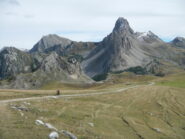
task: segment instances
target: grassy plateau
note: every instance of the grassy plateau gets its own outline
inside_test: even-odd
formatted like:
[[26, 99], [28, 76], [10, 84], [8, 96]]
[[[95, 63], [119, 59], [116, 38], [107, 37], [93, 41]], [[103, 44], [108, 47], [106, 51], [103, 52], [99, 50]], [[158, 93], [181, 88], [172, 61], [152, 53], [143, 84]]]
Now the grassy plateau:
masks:
[[[108, 75], [108, 79], [104, 82], [98, 83], [91, 85], [69, 85], [56, 82], [51, 83], [37, 90], [0, 90], [0, 139], [47, 139], [52, 130], [40, 125], [35, 124], [35, 120], [41, 120], [46, 123], [49, 123], [59, 130], [57, 131], [64, 130], [69, 131], [80, 139], [185, 139], [185, 73], [182, 73], [170, 75], [163, 77], [159, 77], [147, 75], [138, 76], [130, 73], [112, 74]], [[1, 103], [2, 100], [6, 100], [18, 98], [24, 98], [51, 95], [55, 95], [57, 89], [62, 90], [62, 94], [78, 94], [113, 91], [111, 94], [107, 94], [90, 96], [68, 97], [53, 98], [36, 100], [28, 100], [16, 102]], [[113, 93], [114, 91], [129, 87], [139, 85], [137, 88], [133, 88], [117, 93]], [[68, 139], [68, 137], [63, 134], [59, 133], [59, 139]], [[23, 107], [27, 109], [19, 110], [12, 108], [15, 107]], [[149, 85], [152, 81], [155, 85]]]

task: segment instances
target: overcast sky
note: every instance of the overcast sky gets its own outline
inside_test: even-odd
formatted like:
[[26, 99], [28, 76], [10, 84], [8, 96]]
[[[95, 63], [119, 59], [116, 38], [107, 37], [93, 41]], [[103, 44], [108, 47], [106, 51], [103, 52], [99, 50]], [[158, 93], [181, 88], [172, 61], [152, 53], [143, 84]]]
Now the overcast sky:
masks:
[[100, 41], [107, 35], [111, 32], [118, 17], [125, 17], [129, 22], [131, 26], [135, 31], [144, 32], [150, 30], [166, 41], [170, 40], [177, 36], [185, 37], [185, 0], [0, 0], [0, 49], [4, 46], [14, 46], [20, 48], [25, 48], [30, 49], [43, 35], [52, 34], [57, 34], [63, 37], [66, 37], [78, 41]]

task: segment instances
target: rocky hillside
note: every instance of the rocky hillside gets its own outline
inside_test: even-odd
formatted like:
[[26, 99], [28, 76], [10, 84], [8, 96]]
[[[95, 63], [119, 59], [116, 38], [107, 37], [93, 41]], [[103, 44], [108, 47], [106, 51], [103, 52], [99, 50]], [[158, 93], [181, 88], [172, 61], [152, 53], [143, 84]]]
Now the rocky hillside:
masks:
[[85, 60], [82, 64], [85, 71], [88, 75], [92, 77], [98, 74], [103, 74], [103, 73], [111, 71], [111, 72], [123, 70], [128, 68], [137, 66], [142, 65], [148, 62], [150, 59], [146, 53], [140, 48], [140, 43], [137, 39], [135, 35], [133, 30], [130, 27], [128, 21], [120, 17], [117, 21], [112, 33], [105, 38], [103, 40], [96, 49], [95, 49], [87, 56]]
[[139, 66], [144, 68], [155, 59], [158, 61], [166, 62], [172, 66], [175, 66], [179, 68], [185, 68], [185, 50], [175, 47], [164, 42], [156, 35], [150, 31], [146, 33], [134, 32], [129, 25], [128, 21], [123, 18], [119, 18], [116, 23], [114, 28], [111, 34], [110, 34], [99, 43], [99, 46], [92, 50], [91, 52], [82, 63], [82, 66], [86, 74], [92, 77], [110, 72], [123, 71], [132, 67], [137, 67]]
[[29, 52], [29, 53], [33, 54], [34, 53], [46, 53], [55, 52], [62, 56], [66, 56], [68, 57], [70, 55], [81, 55], [83, 57], [87, 55], [97, 44], [98, 43], [88, 42], [78, 42], [72, 41], [68, 39], [60, 37], [59, 36], [50, 34], [50, 35], [45, 36], [38, 41]]
[[71, 57], [67, 58], [61, 56], [55, 52], [45, 53], [39, 52], [33, 53], [29, 53], [23, 52], [15, 48], [11, 47], [8, 47], [3, 49], [0, 53], [0, 66], [1, 80], [5, 80], [0, 82], [1, 86], [1, 88], [22, 88], [26, 89], [37, 88], [41, 87], [43, 85], [53, 81], [58, 81], [68, 83], [91, 83], [94, 81], [88, 77], [88, 76], [84, 74], [81, 68], [80, 63], [75, 57]]
[[123, 18], [118, 18], [112, 32], [100, 42], [78, 42], [74, 41], [54, 35], [49, 35], [45, 36], [35, 44], [31, 50], [27, 52], [19, 50], [13, 47], [6, 47], [0, 51], [0, 79], [5, 81], [1, 81], [1, 88], [37, 88], [49, 82], [56, 81], [72, 83], [91, 83], [94, 81], [89, 77], [101, 76], [111, 72], [116, 72], [129, 71], [139, 73], [135, 70], [140, 70], [144, 73], [159, 75], [160, 74], [172, 73], [175, 71], [184, 70], [185, 66], [185, 39], [181, 37], [177, 37], [171, 43], [166, 43], [163, 41], [156, 35], [150, 31], [146, 32], [135, 32], [130, 26], [127, 20]]
[[171, 43], [172, 45], [177, 46], [175, 47], [185, 48], [185, 38], [181, 37], [176, 37]]
[[25, 52], [19, 50], [13, 47], [4, 47], [0, 52], [0, 79], [2, 79], [10, 77], [15, 76], [20, 73], [24, 73], [31, 72], [33, 67], [33, 62], [31, 56]]
[[68, 39], [60, 37], [59, 36], [50, 34], [51, 35], [49, 35], [42, 37], [40, 41], [36, 43], [30, 51], [30, 53], [39, 52], [44, 52], [45, 50], [50, 48], [56, 45], [59, 45], [60, 43], [61, 47], [65, 47], [71, 43], [72, 42]]

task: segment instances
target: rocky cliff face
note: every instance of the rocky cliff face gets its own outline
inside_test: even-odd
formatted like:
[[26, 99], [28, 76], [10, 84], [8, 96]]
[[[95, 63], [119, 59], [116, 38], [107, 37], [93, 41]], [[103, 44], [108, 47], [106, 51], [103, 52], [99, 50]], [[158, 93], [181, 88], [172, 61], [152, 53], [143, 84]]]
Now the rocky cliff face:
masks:
[[135, 35], [133, 30], [131, 29], [127, 20], [123, 18], [119, 18], [116, 23], [112, 33], [105, 38], [103, 40], [96, 49], [93, 50], [88, 56], [82, 64], [85, 72], [90, 76], [92, 77], [98, 74], [102, 74], [107, 72], [111, 72], [118, 71], [126, 69], [130, 67], [133, 67], [145, 64], [150, 59], [140, 47], [140, 43], [137, 39]]
[[[102, 42], [100, 42], [98, 47], [91, 51], [91, 52], [82, 63], [82, 66], [86, 74], [91, 77], [107, 73], [108, 72], [112, 72], [123, 71], [132, 67], [138, 67], [136, 66], [146, 67], [153, 59], [157, 59], [160, 61], [172, 62], [175, 66], [180, 65], [178, 66], [184, 67], [184, 63], [185, 57], [184, 50], [181, 50], [174, 48], [161, 40], [159, 37], [150, 31], [146, 33], [142, 33], [136, 32], [136, 33], [131, 29], [127, 20], [123, 18], [119, 18], [116, 23], [114, 28], [111, 34], [104, 38]], [[182, 38], [181, 41], [182, 43]]]
[[50, 35], [52, 34], [45, 36], [41, 38], [42, 39], [38, 41], [29, 52], [29, 53], [33, 54], [34, 53], [46, 53], [55, 52], [60, 55], [62, 56], [77, 55], [81, 55], [83, 57], [87, 55], [95, 46], [96, 48], [96, 43], [90, 42], [78, 42], [72, 41], [68, 39], [60, 37], [56, 35]]
[[68, 83], [91, 83], [94, 81], [91, 79], [86, 75], [85, 75], [81, 69], [80, 63], [73, 57], [69, 58], [63, 57], [59, 55], [55, 52], [48, 53], [38, 53], [38, 52], [30, 54], [25, 52], [23, 52], [17, 49], [12, 47], [7, 47], [9, 48], [4, 48], [0, 53], [0, 71], [1, 79], [7, 79], [9, 80], [8, 84], [2, 85], [0, 87], [3, 88], [22, 88], [27, 89], [36, 88], [40, 87], [45, 84], [54, 81], [58, 81]]
[[17, 74], [22, 73], [27, 73], [32, 71], [33, 62], [32, 59], [31, 55], [30, 55], [25, 52], [19, 50], [13, 47], [5, 47], [5, 48], [1, 50], [0, 55], [0, 79], [8, 78], [11, 77], [11, 78], [16, 76]]
[[85, 75], [81, 69], [80, 64], [74, 59], [71, 61], [70, 62], [68, 61], [64, 58], [60, 56], [55, 52], [53, 52], [48, 55], [45, 55], [39, 67], [36, 71], [25, 74], [18, 74], [15, 79], [16, 80], [12, 80], [8, 86], [5, 87], [8, 88], [21, 88], [28, 89], [41, 87], [42, 85], [55, 81], [57, 81], [65, 83], [93, 83], [92, 79]]
[[40, 41], [36, 43], [30, 51], [30, 53], [39, 52], [44, 52], [45, 50], [57, 45], [61, 45], [61, 47], [65, 47], [69, 45], [71, 42], [69, 39], [63, 38], [53, 34], [52, 34], [42, 37]]
[[112, 32], [100, 42], [95, 43], [93, 42], [77, 42], [54, 35], [49, 35], [45, 36], [28, 52], [24, 52], [12, 47], [5, 48], [0, 51], [0, 78], [1, 80], [9, 78], [13, 79], [5, 88], [37, 88], [48, 82], [54, 81], [58, 81], [72, 83], [82, 82], [85, 83], [91, 83], [93, 82], [88, 76], [92, 77], [105, 74], [109, 72], [116, 72], [133, 70], [140, 69], [152, 74], [164, 73], [162, 72], [170, 73], [170, 71], [176, 70], [176, 67], [181, 69], [185, 68], [185, 39], [181, 37], [177, 37], [170, 43], [165, 43], [156, 35], [150, 31], [146, 33], [138, 32], [134, 32], [125, 18], [119, 18], [116, 22], [115, 26]]

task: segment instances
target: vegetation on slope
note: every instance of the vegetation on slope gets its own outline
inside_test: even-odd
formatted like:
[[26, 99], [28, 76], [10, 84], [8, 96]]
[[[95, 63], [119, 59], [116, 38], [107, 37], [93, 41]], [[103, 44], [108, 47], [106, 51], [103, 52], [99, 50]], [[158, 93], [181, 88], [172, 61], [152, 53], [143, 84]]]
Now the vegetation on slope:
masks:
[[[80, 139], [92, 139], [96, 138], [101, 139], [158, 139], [185, 139], [185, 88], [179, 86], [174, 82], [184, 82], [185, 73], [182, 73], [161, 78], [150, 76], [136, 76], [129, 73], [120, 74], [120, 75], [116, 74], [110, 76], [113, 83], [111, 87], [116, 89], [121, 86], [118, 82], [132, 83], [135, 84], [147, 82], [156, 82], [157, 85], [151, 86], [144, 86], [126, 91], [118, 94], [114, 94], [94, 96], [73, 98], [65, 98], [33, 101], [29, 101], [30, 105], [28, 105], [24, 102], [18, 102], [0, 106], [1, 113], [0, 114], [0, 138], [5, 139], [17, 139], [21, 138], [30, 139], [45, 139], [52, 130], [50, 130], [42, 126], [37, 126], [34, 121], [38, 119], [51, 124], [60, 130], [66, 130], [72, 132]], [[109, 87], [112, 81], [107, 79], [106, 83], [99, 85], [93, 88], [98, 90], [102, 87]], [[10, 108], [14, 105], [19, 106], [24, 106], [28, 108], [28, 111], [20, 111]], [[65, 139], [66, 137], [62, 135], [59, 136]], [[120, 86], [116, 86], [116, 81]], [[82, 90], [78, 90], [80, 94]], [[22, 112], [24, 115], [20, 116]], [[167, 82], [173, 82], [170, 84]]]

